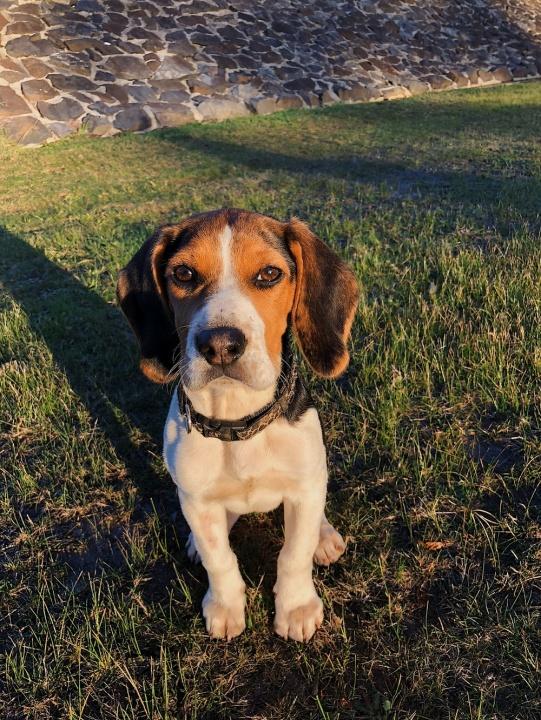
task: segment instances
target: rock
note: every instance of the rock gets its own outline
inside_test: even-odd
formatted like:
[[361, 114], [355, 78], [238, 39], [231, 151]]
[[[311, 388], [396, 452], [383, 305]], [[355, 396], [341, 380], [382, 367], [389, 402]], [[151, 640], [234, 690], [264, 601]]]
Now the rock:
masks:
[[122, 131], [142, 131], [151, 127], [151, 119], [141, 106], [135, 105], [133, 107], [129, 107], [120, 111], [116, 116], [113, 123], [114, 127]]
[[416, 80], [410, 80], [406, 85], [412, 96], [413, 95], [417, 95], [422, 94], [430, 90], [430, 86], [428, 83]]
[[26, 58], [22, 62], [29, 73], [35, 78], [41, 78], [49, 73], [53, 72], [52, 68], [44, 62], [38, 59], [34, 58]]
[[39, 79], [34, 80], [28, 80], [21, 83], [21, 91], [25, 98], [30, 102], [34, 103], [39, 100], [49, 100], [58, 96], [58, 91], [53, 88], [47, 80]]
[[344, 102], [366, 102], [381, 97], [381, 91], [378, 89], [361, 85], [354, 85], [353, 87], [340, 89], [338, 94], [340, 99]]
[[163, 80], [181, 78], [186, 77], [194, 73], [196, 69], [195, 65], [191, 62], [174, 55], [173, 57], [166, 57], [162, 62], [158, 69], [152, 77], [156, 80]]
[[406, 87], [398, 86], [392, 86], [386, 87], [381, 89], [382, 96], [384, 100], [389, 100], [405, 98], [410, 96], [410, 92]]
[[44, 143], [52, 137], [48, 129], [38, 120], [32, 116], [28, 115], [15, 118], [11, 117], [0, 121], [0, 129], [12, 140], [23, 145], [39, 145]]
[[64, 122], [50, 122], [47, 127], [57, 138], [62, 138], [74, 133], [76, 128]]
[[457, 87], [468, 87], [470, 83], [468, 77], [466, 73], [458, 72], [454, 70], [450, 70], [447, 74], [451, 79], [452, 81], [456, 83]]
[[130, 99], [128, 93], [125, 88], [119, 85], [111, 84], [105, 86], [105, 94], [113, 98], [122, 104], [128, 104]]
[[484, 70], [485, 69], [479, 69], [478, 72], [479, 81], [483, 83], [484, 84], [489, 83], [493, 83], [495, 79], [492, 73], [492, 72]]
[[449, 78], [443, 75], [431, 75], [425, 78], [430, 85], [433, 90], [443, 90], [448, 89], [454, 87], [454, 82]]
[[195, 115], [192, 107], [178, 103], [177, 104], [157, 103], [150, 103], [149, 107], [155, 115], [158, 125], [162, 127], [171, 127], [183, 125], [195, 121]]
[[97, 89], [97, 87], [95, 83], [84, 77], [76, 75], [69, 76], [54, 73], [47, 75], [47, 78], [55, 88], [61, 91], [70, 92], [78, 90], [85, 92], [91, 92]]
[[197, 107], [197, 111], [203, 121], [219, 121], [242, 116], [249, 115], [250, 111], [244, 102], [240, 102], [224, 98], [205, 98]]
[[190, 100], [190, 94], [183, 90], [166, 90], [161, 93], [159, 98], [161, 102], [176, 103], [182, 103]]
[[126, 85], [125, 88], [129, 94], [130, 98], [135, 101], [141, 103], [151, 102], [157, 100], [157, 95], [153, 88], [145, 85]]
[[51, 120], [60, 121], [74, 120], [82, 115], [84, 111], [80, 103], [70, 98], [62, 98], [59, 102], [53, 103], [42, 101], [37, 101], [37, 108], [39, 112], [43, 117]]
[[47, 39], [41, 39], [31, 40], [25, 36], [21, 36], [8, 41], [5, 46], [5, 50], [8, 55], [12, 57], [40, 57], [53, 54], [59, 49]]
[[151, 71], [141, 59], [127, 55], [117, 55], [109, 58], [102, 68], [110, 72], [120, 78], [130, 80], [138, 79], [142, 80], [151, 77]]
[[327, 89], [322, 92], [321, 98], [321, 103], [323, 106], [335, 104], [340, 101], [339, 97], [332, 89]]
[[259, 97], [252, 100], [248, 103], [254, 112], [260, 115], [264, 115], [273, 113], [278, 110], [278, 103], [277, 98], [269, 97]]
[[291, 94], [285, 94], [280, 96], [276, 100], [276, 107], [277, 111], [282, 111], [294, 109], [299, 109], [305, 106], [302, 100], [299, 96]]
[[112, 124], [107, 118], [94, 115], [86, 115], [82, 120], [82, 126], [89, 134], [97, 136], [104, 136], [112, 134], [114, 131]]
[[493, 76], [496, 81], [503, 83], [507, 82], [511, 82], [513, 78], [511, 73], [507, 67], [502, 66], [497, 68], [493, 71]]
[[30, 109], [26, 102], [9, 87], [0, 86], [0, 118], [4, 118], [28, 114]]
[[11, 23], [5, 27], [5, 35], [25, 35], [39, 32], [46, 27], [38, 18], [32, 18], [32, 19], [21, 21]]
[[12, 85], [23, 80], [27, 77], [27, 74], [8, 70], [6, 71], [0, 72], [0, 79], [4, 80], [8, 84]]

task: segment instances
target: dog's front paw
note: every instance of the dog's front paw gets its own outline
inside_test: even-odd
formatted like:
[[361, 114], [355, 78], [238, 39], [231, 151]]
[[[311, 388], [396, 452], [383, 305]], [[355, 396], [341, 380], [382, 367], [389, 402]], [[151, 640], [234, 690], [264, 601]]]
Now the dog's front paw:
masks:
[[207, 631], [212, 638], [225, 638], [229, 640], [241, 634], [245, 628], [244, 595], [241, 600], [228, 605], [222, 604], [213, 599], [209, 590], [203, 601], [203, 615], [205, 619]]
[[319, 565], [327, 566], [337, 561], [344, 552], [346, 548], [345, 542], [340, 534], [329, 524], [321, 528], [319, 542], [314, 555], [314, 561]]
[[315, 632], [321, 625], [323, 621], [323, 605], [321, 600], [318, 596], [314, 596], [309, 602], [291, 609], [279, 608], [277, 603], [276, 618], [275, 616], [274, 627], [276, 633], [285, 639], [290, 638], [299, 642], [306, 642], [310, 640]]

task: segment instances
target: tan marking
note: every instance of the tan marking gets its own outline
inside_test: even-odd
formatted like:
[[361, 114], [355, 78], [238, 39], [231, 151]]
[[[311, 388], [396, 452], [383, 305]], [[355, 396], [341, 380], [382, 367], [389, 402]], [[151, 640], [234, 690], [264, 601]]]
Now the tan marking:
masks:
[[[282, 337], [286, 330], [288, 316], [292, 306], [295, 287], [295, 282], [291, 275], [287, 262], [279, 251], [265, 240], [266, 235], [282, 236], [283, 232], [283, 224], [266, 217], [254, 214], [243, 216], [234, 226], [233, 262], [239, 284], [254, 306], [265, 325], [265, 340], [268, 354], [276, 367], [278, 366], [282, 349]], [[277, 267], [285, 274], [282, 281], [270, 288], [262, 289], [255, 286], [253, 281], [259, 270], [269, 265]]]

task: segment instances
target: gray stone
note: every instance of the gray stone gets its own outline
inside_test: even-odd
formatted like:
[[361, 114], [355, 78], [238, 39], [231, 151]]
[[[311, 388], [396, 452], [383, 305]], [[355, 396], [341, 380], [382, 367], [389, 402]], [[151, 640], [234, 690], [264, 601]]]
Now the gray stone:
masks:
[[304, 104], [302, 100], [299, 96], [290, 94], [285, 94], [277, 97], [277, 110], [281, 111], [285, 110], [298, 109], [302, 108]]
[[89, 134], [97, 136], [106, 136], [113, 133], [114, 129], [110, 121], [105, 117], [93, 115], [86, 115], [82, 120], [82, 126]]
[[205, 98], [197, 107], [197, 111], [202, 120], [207, 121], [219, 121], [242, 116], [249, 115], [250, 111], [244, 102], [240, 102], [225, 98]]
[[183, 90], [166, 90], [160, 94], [160, 102], [177, 103], [182, 103], [190, 100], [190, 94]]
[[147, 106], [151, 109], [156, 118], [158, 125], [162, 127], [170, 127], [179, 126], [187, 123], [194, 122], [195, 118], [194, 112], [192, 107], [181, 104], [151, 103]]
[[122, 131], [142, 131], [151, 127], [151, 120], [149, 116], [142, 107], [135, 105], [133, 107], [129, 107], [118, 112], [113, 123], [114, 127]]
[[388, 100], [405, 98], [410, 96], [410, 92], [406, 87], [398, 86], [389, 86], [391, 87], [382, 88], [381, 92], [384, 100]]
[[37, 109], [42, 116], [47, 119], [57, 121], [61, 121], [74, 120], [82, 115], [84, 111], [80, 103], [70, 98], [63, 98], [58, 102], [54, 103], [42, 101], [37, 101]]
[[180, 57], [175, 56], [171, 57], [166, 57], [152, 77], [156, 80], [163, 80], [181, 78], [186, 77], [194, 73], [196, 69], [195, 65], [191, 62]]
[[29, 58], [22, 61], [25, 67], [30, 74], [35, 78], [41, 78], [49, 73], [53, 72], [51, 67], [41, 60], [33, 58]]
[[498, 67], [492, 73], [495, 80], [502, 83], [511, 82], [513, 78], [511, 73], [508, 68], [504, 67]]
[[125, 87], [131, 99], [137, 102], [144, 103], [153, 101], [157, 99], [157, 95], [153, 88], [145, 85], [127, 85]]
[[50, 122], [46, 127], [58, 138], [62, 138], [72, 134], [75, 132], [75, 128], [71, 125], [64, 122]]
[[25, 98], [30, 102], [35, 102], [39, 100], [49, 100], [57, 96], [58, 96], [58, 91], [53, 88], [47, 80], [39, 79], [34, 80], [29, 80], [21, 83], [21, 91]]
[[406, 85], [410, 91], [411, 95], [417, 95], [422, 94], [429, 91], [430, 87], [428, 83], [416, 80], [410, 80]]
[[270, 114], [278, 110], [278, 103], [277, 98], [269, 97], [258, 97], [248, 102], [253, 111], [259, 115], [263, 115]]
[[37, 119], [29, 115], [15, 118], [12, 117], [0, 120], [0, 129], [12, 140], [22, 145], [40, 145], [44, 143], [52, 137], [48, 129]]
[[25, 101], [20, 96], [16, 94], [14, 90], [8, 87], [0, 86], [0, 118], [4, 118], [22, 115], [29, 113], [30, 109]]
[[350, 88], [344, 88], [339, 90], [339, 97], [342, 102], [367, 102], [381, 97], [381, 90], [371, 87], [367, 87], [360, 85], [355, 85]]
[[110, 72], [120, 78], [129, 80], [140, 79], [145, 79], [151, 77], [151, 71], [141, 59], [127, 55], [114, 56], [109, 58], [102, 68]]
[[6, 53], [12, 57], [42, 57], [57, 52], [57, 46], [45, 39], [30, 40], [27, 36], [21, 36], [8, 41], [5, 46]]
[[46, 76], [47, 78], [55, 88], [62, 91], [69, 92], [76, 91], [91, 92], [97, 89], [96, 84], [90, 80], [84, 77], [76, 75], [69, 76], [53, 73]]

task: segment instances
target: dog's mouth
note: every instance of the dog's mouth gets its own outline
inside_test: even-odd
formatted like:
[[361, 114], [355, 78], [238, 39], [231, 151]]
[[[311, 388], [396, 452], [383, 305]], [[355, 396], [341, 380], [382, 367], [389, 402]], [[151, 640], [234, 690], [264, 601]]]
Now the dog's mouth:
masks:
[[195, 368], [189, 368], [183, 375], [181, 379], [183, 384], [188, 390], [197, 391], [201, 390], [211, 385], [240, 385], [255, 390], [265, 390], [276, 382], [276, 377], [269, 377], [268, 372], [249, 372], [239, 363], [235, 363], [224, 366], [220, 365], [208, 366], [204, 368], [199, 368], [194, 372]]

